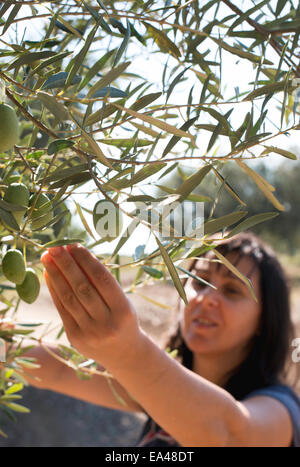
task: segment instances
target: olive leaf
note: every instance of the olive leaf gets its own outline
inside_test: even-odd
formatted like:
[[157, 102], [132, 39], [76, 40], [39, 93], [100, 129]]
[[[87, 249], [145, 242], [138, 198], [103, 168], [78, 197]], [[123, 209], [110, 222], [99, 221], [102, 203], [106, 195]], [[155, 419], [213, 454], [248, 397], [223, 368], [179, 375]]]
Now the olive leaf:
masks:
[[127, 69], [131, 62], [127, 61], [112, 69], [92, 86], [89, 90], [87, 96], [89, 99], [98, 90], [107, 86], [112, 82], [114, 81]]
[[[164, 157], [170, 152], [180, 139], [181, 138], [177, 136], [173, 136], [168, 143], [163, 152], [162, 157], [163, 158]], [[180, 130], [185, 131], [189, 130], [189, 129], [195, 122], [198, 118], [199, 117], [194, 117], [183, 124], [180, 128]]]
[[15, 219], [13, 215], [9, 212], [5, 210], [0, 207], [0, 219], [6, 224], [13, 230], [19, 230], [20, 228]]
[[[8, 17], [5, 22], [5, 24], [2, 31], [2, 36], [6, 32], [18, 14], [22, 6], [23, 5], [17, 4], [16, 4], [11, 11]], [[9, 4], [8, 6], [10, 6]]]
[[296, 160], [297, 160], [297, 156], [293, 153], [290, 151], [289, 151], [279, 148], [272, 146], [264, 146], [266, 149], [260, 154], [263, 155], [268, 154], [272, 152], [279, 154], [289, 159]]
[[272, 212], [266, 212], [268, 213], [263, 213], [254, 215], [247, 219], [243, 221], [230, 231], [230, 232], [225, 238], [224, 236], [225, 239], [230, 238], [235, 235], [247, 229], [251, 228], [259, 223], [264, 222], [278, 216], [279, 214], [280, 213]]
[[138, 111], [142, 109], [150, 104], [155, 100], [163, 94], [161, 92], [157, 92], [155, 93], [151, 93], [143, 96], [136, 101], [130, 108], [131, 109], [135, 111]]
[[247, 212], [245, 211], [236, 211], [238, 212], [233, 212], [215, 219], [210, 219], [203, 224], [204, 234], [205, 235], [211, 235], [215, 233], [224, 229], [224, 228], [237, 222], [247, 214]]
[[249, 168], [246, 164], [241, 161], [237, 160], [237, 164], [249, 175], [263, 193], [268, 200], [272, 203], [274, 207], [280, 211], [284, 211], [284, 207], [276, 198], [273, 194], [270, 188], [256, 172]]
[[117, 64], [120, 60], [123, 54], [124, 54], [129, 42], [131, 34], [131, 29], [129, 20], [127, 18], [127, 26], [125, 36], [117, 52], [114, 60], [113, 67], [117, 65]]
[[15, 412], [26, 413], [30, 413], [30, 409], [26, 407], [16, 403], [11, 402], [1, 401], [1, 404], [11, 410]]
[[[286, 80], [281, 80], [283, 81], [267, 84], [256, 89], [248, 94], [243, 100], [244, 101], [253, 101], [255, 98], [260, 97], [267, 94], [272, 94], [283, 91], [286, 85]], [[288, 89], [292, 90], [294, 89], [292, 85], [292, 81], [291, 79], [288, 83]]]
[[89, 146], [99, 160], [100, 161], [105, 165], [112, 169], [113, 168], [111, 164], [107, 159], [102, 151], [100, 147], [97, 143], [93, 138], [93, 137], [88, 134], [75, 118], [73, 114], [70, 115], [72, 119], [81, 130], [82, 134], [82, 135], [86, 140]]
[[236, 267], [215, 248], [212, 248], [212, 250], [219, 260], [235, 275], [246, 285], [255, 301], [258, 302], [253, 286], [250, 280], [241, 273]]
[[73, 141], [63, 140], [57, 139], [59, 140], [55, 140], [50, 143], [47, 150], [48, 155], [51, 155], [61, 151], [64, 149], [71, 147], [75, 144]]
[[[212, 40], [220, 46], [220, 47], [229, 52], [240, 57], [251, 61], [251, 62], [258, 63], [261, 61], [261, 56], [259, 55], [254, 54], [241, 49], [241, 48], [231, 46], [228, 44], [224, 42], [224, 40], [211, 37]], [[263, 64], [271, 65], [274, 63], [267, 59], [264, 59]]]
[[[71, 54], [71, 52], [62, 52], [64, 53], [59, 53], [54, 55], [47, 59], [43, 60], [35, 67], [32, 70], [29, 74], [28, 78], [35, 74], [40, 74], [40, 73], [43, 69], [56, 62], [58, 62]], [[73, 80], [72, 84], [75, 84], [75, 80], [77, 81], [82, 79], [80, 77], [76, 75]], [[54, 81], [56, 80], [52, 78], [53, 75], [46, 79], [47, 80]], [[63, 79], [62, 82], [56, 87], [63, 87], [64, 83]], [[57, 73], [58, 77], [60, 72], [64, 74], [60, 76], [65, 76], [65, 72], [62, 71]]]
[[167, 267], [175, 287], [186, 305], [188, 305], [188, 302], [185, 291], [177, 272], [175, 267], [167, 251], [157, 237], [155, 235], [155, 239], [159, 247], [161, 254], [162, 257]]
[[[69, 74], [66, 72], [61, 71], [51, 76], [46, 80], [41, 89], [46, 90], [44, 89], [49, 89], [64, 88], [66, 85], [67, 79]], [[77, 84], [81, 81], [81, 77], [77, 75], [74, 75], [70, 81], [69, 85], [73, 85]], [[37, 72], [36, 68], [34, 71]]]
[[37, 61], [38, 60], [51, 57], [56, 54], [56, 52], [50, 51], [43, 51], [39, 52], [35, 52], [25, 53], [23, 54], [12, 63], [7, 69], [8, 72], [12, 69], [20, 67], [22, 65], [27, 65]]
[[136, 295], [140, 297], [154, 305], [160, 308], [168, 310], [172, 310], [173, 308], [172, 306], [164, 304], [154, 299], [139, 292], [137, 292], [134, 288], [133, 293]]
[[38, 92], [37, 93], [37, 99], [41, 101], [46, 108], [60, 121], [64, 121], [69, 119], [70, 118], [68, 112], [68, 111], [64, 105], [57, 101], [57, 99], [46, 92], [40, 91]]
[[190, 194], [196, 187], [200, 185], [205, 176], [209, 173], [211, 169], [211, 165], [206, 165], [202, 167], [198, 170], [198, 171], [189, 177], [177, 188], [176, 193], [180, 194], [180, 199], [178, 200], [182, 201], [187, 198]]
[[105, 53], [103, 57], [102, 57], [94, 63], [92, 67], [88, 69], [88, 71], [86, 75], [81, 82], [80, 86], [78, 88], [78, 93], [82, 89], [88, 84], [89, 84], [93, 77], [98, 74], [101, 69], [102, 69], [112, 56], [115, 52], [115, 49], [113, 49]]
[[240, 197], [225, 178], [219, 172], [215, 167], [212, 167], [212, 169], [215, 174], [220, 180], [227, 191], [243, 206], [246, 206], [246, 204]]
[[82, 211], [80, 206], [79, 204], [75, 202], [76, 209], [78, 213], [84, 227], [90, 236], [95, 240], [96, 240], [93, 233], [88, 224], [88, 223], [85, 218]]
[[163, 273], [155, 268], [146, 265], [142, 265], [144, 266], [141, 266], [142, 270], [144, 271], [152, 277], [159, 279], [163, 277]]
[[190, 134], [184, 131], [166, 123], [158, 119], [151, 116], [134, 111], [132, 109], [126, 108], [114, 103], [113, 105], [117, 107], [118, 109], [123, 110], [130, 115], [157, 127], [164, 131], [168, 132], [177, 136], [183, 137], [187, 137], [193, 141], [194, 141], [194, 137]]
[[164, 31], [158, 29], [146, 22], [144, 22], [145, 27], [146, 26], [147, 30], [150, 35], [154, 40], [160, 49], [163, 53], [169, 53], [175, 57], [178, 58], [182, 55], [179, 49], [173, 41], [172, 42]]
[[117, 88], [113, 87], [106, 87], [108, 86], [98, 89], [98, 90], [90, 96], [90, 98], [107, 97], [118, 98], [123, 97], [127, 97], [127, 93]]
[[63, 246], [71, 244], [79, 243], [83, 243], [83, 240], [78, 238], [64, 238], [62, 239], [56, 240], [48, 242], [43, 245], [44, 248], [48, 248], [58, 246]]
[[[198, 194], [190, 194], [186, 196], [184, 194], [182, 198], [183, 200], [183, 198], [190, 201], [199, 202], [211, 202], [212, 200], [210, 197]], [[178, 195], [178, 200], [180, 200], [180, 196], [181, 196], [176, 189], [172, 188], [169, 187], [164, 185], [156, 184], [156, 186], [166, 193]]]

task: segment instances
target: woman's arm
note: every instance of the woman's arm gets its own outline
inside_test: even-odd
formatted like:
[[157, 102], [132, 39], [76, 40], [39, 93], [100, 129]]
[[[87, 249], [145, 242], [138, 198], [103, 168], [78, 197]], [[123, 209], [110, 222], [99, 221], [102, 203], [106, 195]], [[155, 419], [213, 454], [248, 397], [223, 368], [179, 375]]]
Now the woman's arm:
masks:
[[160, 349], [145, 335], [140, 342], [140, 347], [136, 346], [136, 353], [132, 357], [132, 363], [122, 367], [111, 365], [111, 371], [159, 425], [176, 439], [184, 447], [197, 446], [287, 446], [291, 444], [293, 430], [290, 416], [286, 408], [279, 401], [267, 396], [259, 396], [240, 402], [233, 398], [228, 392], [191, 371], [181, 365]]
[[[98, 405], [109, 408], [133, 412], [142, 412], [142, 408], [132, 399], [124, 388], [114, 379], [110, 377], [111, 383], [109, 384], [106, 377], [98, 374], [94, 374], [91, 379], [83, 380], [78, 378], [74, 370], [58, 360], [52, 354], [58, 352], [54, 345], [47, 344], [48, 351], [41, 346], [37, 345], [26, 352], [25, 356], [35, 358], [40, 367], [32, 370], [26, 368], [26, 374], [29, 376], [28, 381], [29, 384], [38, 388], [51, 390], [60, 393]], [[114, 390], [116, 395], [112, 394]], [[101, 371], [105, 369], [101, 368]]]
[[279, 403], [268, 397], [258, 398], [254, 401], [238, 402], [226, 391], [182, 366], [162, 350], [147, 336], [139, 328], [135, 311], [118, 283], [105, 267], [85, 248], [76, 245], [71, 247], [50, 249], [48, 253], [41, 258], [46, 269], [45, 278], [54, 302], [62, 318], [69, 341], [79, 352], [101, 363], [147, 412], [154, 420], [183, 446], [195, 446], [272, 445], [287, 446], [291, 441], [292, 434], [291, 421], [285, 408]]

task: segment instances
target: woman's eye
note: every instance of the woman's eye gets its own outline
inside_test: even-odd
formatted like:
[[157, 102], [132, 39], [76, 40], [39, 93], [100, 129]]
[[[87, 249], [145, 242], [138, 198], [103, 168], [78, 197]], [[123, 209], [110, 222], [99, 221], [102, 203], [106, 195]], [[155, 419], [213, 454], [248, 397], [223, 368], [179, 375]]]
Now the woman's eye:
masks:
[[229, 294], [238, 294], [239, 292], [238, 290], [228, 287], [229, 288], [225, 288], [225, 291]]
[[[192, 283], [192, 285], [195, 289], [199, 290], [204, 289], [207, 285], [198, 280], [193, 280]], [[224, 294], [231, 295], [235, 295], [239, 294], [239, 290], [236, 289], [231, 287], [224, 287]]]
[[[238, 289], [231, 286], [225, 286], [222, 288], [219, 289], [222, 290], [224, 295], [233, 296], [237, 296], [241, 293], [240, 292]], [[207, 286], [208, 285], [203, 282], [202, 282], [199, 280], [193, 279], [192, 282], [192, 287], [196, 290], [200, 290], [198, 291], [205, 289]], [[200, 278], [204, 280], [207, 282], [209, 282], [209, 278], [201, 278], [203, 277]]]

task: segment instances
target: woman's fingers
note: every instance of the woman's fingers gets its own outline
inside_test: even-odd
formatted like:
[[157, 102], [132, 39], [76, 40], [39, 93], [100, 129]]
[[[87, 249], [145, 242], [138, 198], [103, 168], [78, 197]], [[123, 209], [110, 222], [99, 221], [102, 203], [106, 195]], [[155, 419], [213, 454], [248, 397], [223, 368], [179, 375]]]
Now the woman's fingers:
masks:
[[44, 276], [45, 280], [53, 301], [61, 317], [64, 327], [65, 330], [67, 334], [74, 334], [79, 328], [77, 323], [72, 314], [68, 312], [59, 298], [52, 284], [49, 276], [47, 270], [44, 271]]
[[87, 319], [91, 319], [91, 317], [86, 309], [81, 305], [69, 283], [54, 262], [50, 256], [51, 255], [44, 254], [41, 259], [42, 262], [47, 272], [47, 275], [51, 282], [48, 281], [51, 287], [51, 291], [54, 292], [53, 296], [56, 300], [55, 304], [56, 306], [62, 304], [64, 309], [60, 306], [57, 311], [64, 313], [64, 310], [69, 313], [80, 327], [84, 325]]
[[[92, 254], [85, 247], [73, 245], [73, 247], [50, 250], [42, 256], [41, 260], [46, 269], [45, 276], [50, 293], [63, 321], [66, 333], [71, 343], [84, 355], [98, 361], [105, 359], [106, 362], [119, 361], [132, 345], [135, 338], [139, 338], [139, 329], [136, 315], [130, 303], [119, 284], [105, 266]], [[81, 289], [80, 284], [84, 284], [85, 294]]]
[[13, 329], [15, 328], [15, 324], [11, 321], [11, 318], [0, 318], [0, 329], [3, 330]]
[[103, 299], [109, 308], [115, 315], [119, 314], [123, 315], [125, 310], [130, 306], [130, 302], [124, 293], [121, 287], [117, 281], [103, 264], [87, 249], [77, 244], [67, 245], [67, 249], [77, 263], [92, 283]]
[[[52, 261], [69, 284], [68, 292], [70, 292], [70, 287], [79, 302], [88, 312], [91, 317], [95, 319], [99, 317], [100, 312], [108, 314], [108, 310], [100, 295], [82, 269], [72, 257], [65, 248], [61, 247], [49, 248], [49, 253]], [[72, 299], [66, 292], [66, 299], [70, 301]], [[44, 254], [42, 258], [46, 260], [48, 254]], [[63, 288], [61, 292], [65, 292]], [[69, 309], [72, 304], [71, 302], [70, 304]], [[57, 280], [55, 282], [56, 285]]]

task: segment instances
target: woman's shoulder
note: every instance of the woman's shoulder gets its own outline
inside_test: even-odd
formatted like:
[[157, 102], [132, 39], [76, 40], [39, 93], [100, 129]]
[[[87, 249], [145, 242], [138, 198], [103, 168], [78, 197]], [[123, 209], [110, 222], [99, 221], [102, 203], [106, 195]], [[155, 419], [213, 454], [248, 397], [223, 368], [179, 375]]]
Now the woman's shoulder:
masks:
[[244, 399], [255, 396], [260, 394], [267, 395], [272, 395], [279, 398], [286, 399], [295, 403], [300, 409], [300, 397], [294, 389], [290, 386], [286, 384], [280, 383], [277, 383], [268, 385], [253, 390], [244, 397]]
[[248, 399], [255, 396], [262, 395], [272, 397], [280, 401], [288, 410], [292, 420], [294, 432], [293, 439], [293, 446], [300, 447], [300, 398], [296, 391], [289, 385], [280, 383], [275, 383], [277, 384], [270, 385], [256, 389], [252, 391], [243, 398], [243, 400]]

